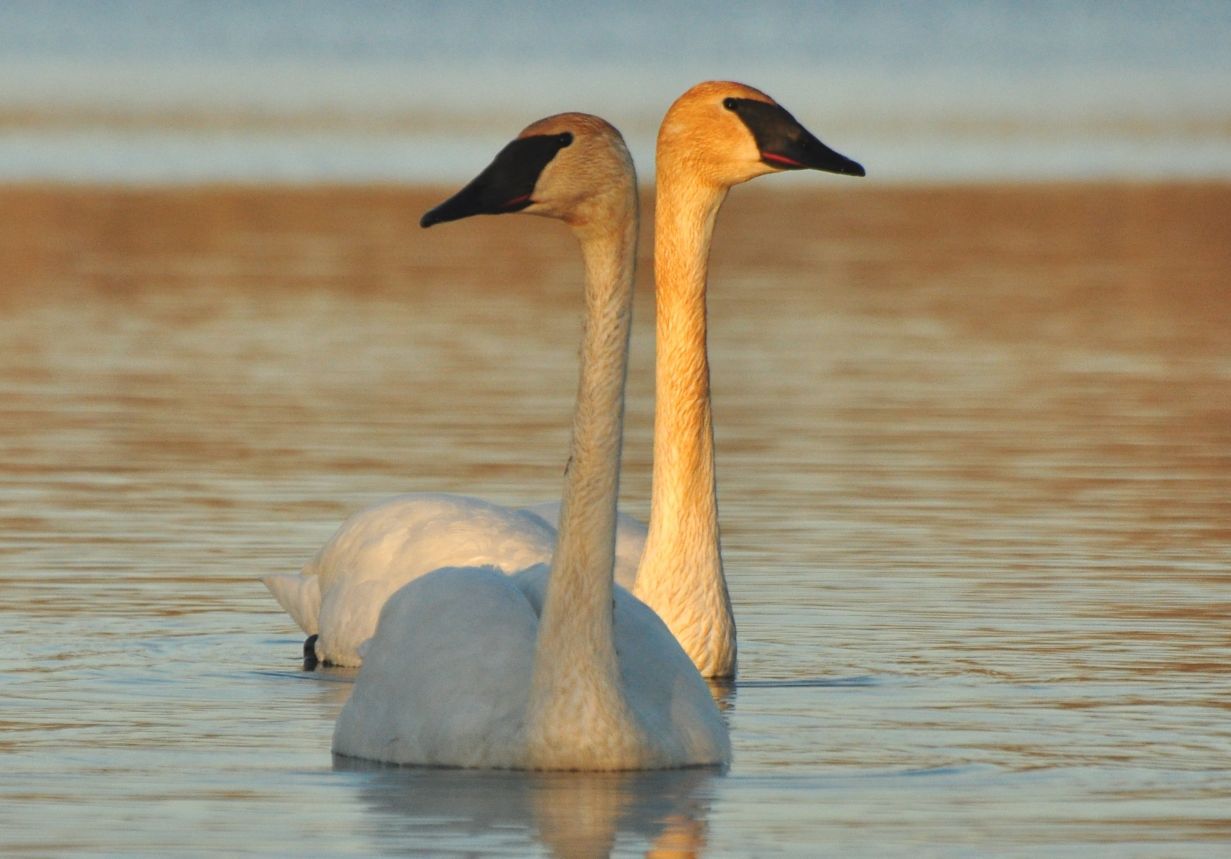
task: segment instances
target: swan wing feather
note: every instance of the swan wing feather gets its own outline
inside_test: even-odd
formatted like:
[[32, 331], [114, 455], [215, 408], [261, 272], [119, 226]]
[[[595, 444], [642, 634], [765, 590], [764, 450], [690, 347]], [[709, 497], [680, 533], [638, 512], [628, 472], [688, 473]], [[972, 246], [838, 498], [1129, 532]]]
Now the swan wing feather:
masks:
[[312, 635], [317, 633], [321, 598], [318, 579], [314, 576], [308, 576], [289, 574], [270, 574], [261, 578], [262, 582], [272, 594], [279, 604], [291, 617], [305, 634]]

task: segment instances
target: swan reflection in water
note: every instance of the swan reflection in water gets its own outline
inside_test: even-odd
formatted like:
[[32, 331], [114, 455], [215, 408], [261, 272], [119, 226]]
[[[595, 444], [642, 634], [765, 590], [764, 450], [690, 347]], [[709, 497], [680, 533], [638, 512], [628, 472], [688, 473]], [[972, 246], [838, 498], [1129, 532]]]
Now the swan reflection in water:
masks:
[[625, 847], [629, 839], [645, 841], [647, 855], [700, 856], [705, 846], [708, 813], [720, 769], [714, 767], [632, 772], [545, 772], [397, 767], [334, 755], [334, 771], [355, 773], [362, 781], [358, 792], [367, 811], [376, 818], [376, 833], [382, 851], [440, 853], [461, 849], [470, 854], [486, 848], [506, 852], [524, 851], [530, 843], [541, 844], [552, 857], [607, 857], [621, 841]]

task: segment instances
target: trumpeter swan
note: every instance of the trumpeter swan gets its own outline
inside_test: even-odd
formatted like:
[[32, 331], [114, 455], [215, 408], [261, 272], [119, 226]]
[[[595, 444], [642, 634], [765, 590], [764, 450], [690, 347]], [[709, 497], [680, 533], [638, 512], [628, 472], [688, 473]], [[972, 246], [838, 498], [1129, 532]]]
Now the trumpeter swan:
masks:
[[487, 213], [521, 210], [565, 220], [580, 242], [587, 272], [580, 376], [558, 536], [550, 563], [509, 576], [494, 568], [445, 568], [415, 579], [387, 600], [365, 654], [364, 666], [334, 729], [333, 749], [336, 754], [395, 763], [498, 768], [588, 770], [648, 769], [725, 763], [730, 753], [728, 734], [704, 680], [659, 617], [613, 581], [620, 452], [637, 233], [637, 195], [632, 161], [618, 132], [602, 120], [582, 114], [564, 114], [533, 123], [471, 184], [425, 217], [425, 223]]
[[[767, 173], [806, 168], [862, 177], [863, 167], [826, 147], [763, 92], [734, 82], [705, 82], [692, 88], [673, 103], [660, 129], [657, 152], [655, 263], [657, 315], [654, 457], [649, 538], [646, 527], [621, 513], [617, 535], [617, 580], [659, 613], [705, 677], [731, 677], [736, 672], [736, 630], [720, 553], [706, 337], [706, 278], [712, 233], [717, 213], [730, 187]], [[412, 494], [397, 497], [359, 512], [346, 521], [300, 574], [269, 575], [262, 580], [307, 634], [321, 633], [314, 650], [321, 659], [344, 665], [360, 664], [359, 647], [372, 633], [383, 601], [402, 584], [439, 566], [487, 564], [510, 573], [550, 558], [559, 506], [553, 502], [519, 510], [461, 496]]]
[[764, 93], [739, 83], [712, 81], [693, 86], [671, 105], [660, 128], [656, 151], [655, 273], [656, 289], [656, 374], [653, 472], [649, 531], [633, 592], [660, 615], [705, 677], [732, 677], [736, 668], [736, 630], [721, 559], [706, 333], [706, 297], [708, 258], [717, 214], [731, 187], [764, 174], [797, 169], [812, 169], [863, 177], [863, 167], [828, 148]]

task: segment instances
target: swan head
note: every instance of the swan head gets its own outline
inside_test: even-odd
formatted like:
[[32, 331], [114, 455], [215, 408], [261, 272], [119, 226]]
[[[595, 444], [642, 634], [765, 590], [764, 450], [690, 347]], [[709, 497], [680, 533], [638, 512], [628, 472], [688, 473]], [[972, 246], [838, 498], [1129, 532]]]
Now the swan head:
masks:
[[422, 227], [475, 215], [522, 212], [560, 219], [576, 228], [609, 220], [613, 209], [636, 205], [636, 180], [632, 160], [620, 132], [600, 117], [579, 113], [565, 113], [547, 117], [529, 125], [495, 157], [492, 163], [458, 193], [424, 214], [420, 222]]
[[700, 180], [719, 187], [729, 187], [762, 175], [789, 170], [811, 169], [851, 176], [865, 176], [865, 169], [861, 165], [825, 145], [771, 98], [757, 89], [736, 82], [710, 81], [694, 86], [678, 98], [669, 109], [660, 128], [657, 147], [659, 172], [681, 169]]

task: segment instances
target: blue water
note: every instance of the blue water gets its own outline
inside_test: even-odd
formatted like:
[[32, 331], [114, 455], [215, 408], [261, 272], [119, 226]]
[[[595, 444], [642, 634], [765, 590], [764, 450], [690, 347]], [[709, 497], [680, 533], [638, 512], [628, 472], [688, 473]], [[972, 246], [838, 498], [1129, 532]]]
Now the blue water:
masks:
[[444, 4], [429, 2], [161, 2], [150, 0], [19, 2], [0, 4], [0, 180], [138, 181], [456, 181], [467, 177], [503, 141], [535, 117], [578, 108], [603, 115], [625, 130], [645, 177], [651, 174], [654, 129], [668, 103], [689, 85], [712, 76], [739, 79], [767, 90], [830, 144], [868, 164], [872, 180], [940, 181], [997, 179], [1229, 177], [1231, 169], [1231, 3], [1015, 3], [1008, 0], [948, 0], [930, 4], [795, 2], [716, 5], [693, 2]]

